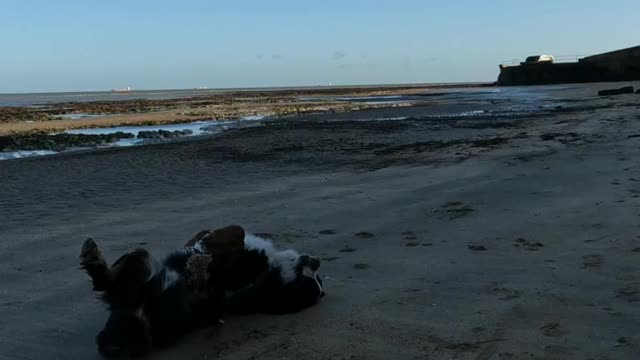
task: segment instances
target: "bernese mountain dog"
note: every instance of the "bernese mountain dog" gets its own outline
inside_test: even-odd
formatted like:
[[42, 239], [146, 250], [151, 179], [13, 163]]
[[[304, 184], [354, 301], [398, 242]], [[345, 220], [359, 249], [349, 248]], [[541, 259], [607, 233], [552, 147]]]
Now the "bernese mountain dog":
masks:
[[[229, 231], [229, 227], [211, 232], [202, 231], [188, 243], [184, 248], [203, 255], [192, 256], [189, 260], [195, 263], [198, 258], [210, 255], [211, 259], [207, 266], [206, 276], [197, 276], [203, 271], [194, 271], [187, 265], [186, 279], [200, 278], [193, 282], [192, 287], [209, 290], [209, 296], [218, 299], [225, 312], [242, 313], [260, 312], [271, 313], [287, 313], [301, 310], [317, 303], [324, 294], [322, 280], [319, 274], [320, 260], [314, 257], [291, 250], [277, 250], [272, 242], [252, 234], [243, 235], [243, 251], [220, 251], [220, 246], [213, 250], [212, 243], [219, 243], [220, 231]], [[229, 239], [222, 248], [229, 248]], [[198, 262], [207, 263], [206, 259], [202, 259]]]
[[153, 348], [166, 346], [185, 334], [197, 328], [218, 323], [221, 315], [225, 313], [251, 313], [255, 312], [282, 313], [294, 312], [316, 304], [324, 294], [321, 277], [318, 273], [320, 263], [318, 259], [292, 250], [277, 250], [270, 241], [245, 232], [240, 226], [230, 226], [222, 229], [201, 231], [182, 248], [171, 253], [161, 261], [155, 260], [145, 249], [136, 249], [122, 256], [109, 266], [97, 243], [91, 239], [84, 240], [81, 251], [81, 268], [85, 270], [92, 280], [94, 289], [109, 309], [109, 315], [106, 325], [96, 338], [99, 352], [108, 357], [134, 357], [144, 355]]

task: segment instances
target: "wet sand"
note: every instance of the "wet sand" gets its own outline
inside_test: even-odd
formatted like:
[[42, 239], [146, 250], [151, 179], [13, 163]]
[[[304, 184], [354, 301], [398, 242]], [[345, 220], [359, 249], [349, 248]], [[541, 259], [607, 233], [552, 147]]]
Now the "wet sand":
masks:
[[317, 307], [293, 315], [228, 317], [224, 324], [199, 331], [177, 345], [152, 355], [152, 359], [636, 359], [640, 346], [637, 328], [640, 318], [640, 227], [640, 139], [639, 96], [629, 96], [596, 100], [581, 107], [510, 119], [432, 121], [418, 118], [390, 121], [361, 122], [359, 118], [419, 115], [420, 107], [294, 118], [198, 140], [1, 162], [0, 243], [0, 359], [71, 358], [98, 358], [93, 340], [107, 316], [93, 294], [87, 277], [77, 269], [80, 244], [86, 236], [94, 236], [112, 260], [127, 250], [141, 245], [159, 255], [178, 246], [198, 230], [234, 223], [273, 238], [275, 242], [320, 256], [328, 294]]

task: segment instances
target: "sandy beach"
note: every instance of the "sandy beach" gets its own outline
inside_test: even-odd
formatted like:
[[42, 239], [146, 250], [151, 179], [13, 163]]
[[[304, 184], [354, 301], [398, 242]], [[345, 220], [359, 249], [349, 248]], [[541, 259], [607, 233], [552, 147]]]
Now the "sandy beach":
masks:
[[153, 359], [637, 359], [640, 352], [640, 272], [640, 160], [640, 95], [601, 98], [585, 97], [597, 88], [585, 85], [562, 94], [569, 106], [487, 118], [425, 118], [432, 108], [419, 106], [294, 116], [191, 141], [1, 161], [0, 204], [0, 359], [98, 359], [94, 338], [103, 325], [107, 314], [92, 292], [88, 277], [78, 270], [78, 254], [84, 237], [93, 236], [112, 260], [128, 249], [143, 246], [158, 256], [179, 246], [199, 230], [237, 223], [282, 245], [320, 256], [327, 294], [318, 306], [293, 315], [226, 317], [224, 324], [201, 330], [172, 347], [152, 354]]

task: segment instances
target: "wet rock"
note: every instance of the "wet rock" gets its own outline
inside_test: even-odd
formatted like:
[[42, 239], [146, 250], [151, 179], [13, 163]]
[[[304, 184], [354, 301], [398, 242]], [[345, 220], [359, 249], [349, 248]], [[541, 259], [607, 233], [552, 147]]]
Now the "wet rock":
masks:
[[4, 136], [0, 136], [0, 151], [37, 150], [63, 151], [69, 148], [80, 147], [92, 147], [112, 143], [122, 139], [130, 139], [136, 137], [130, 133], [119, 132], [107, 134], [70, 134], [66, 133], [54, 134], [50, 134], [42, 132], [37, 133], [23, 134], [16, 134]]
[[23, 107], [12, 107], [0, 107], [0, 123], [10, 122], [25, 121], [47, 121], [52, 119], [50, 114], [33, 108]]
[[599, 97], [600, 96], [612, 96], [624, 94], [633, 94], [634, 92], [634, 87], [632, 86], [626, 86], [628, 87], [624, 87], [616, 89], [612, 89], [602, 90], [598, 92]]
[[137, 138], [142, 139], [167, 139], [176, 138], [193, 134], [193, 130], [186, 129], [184, 130], [180, 130], [170, 131], [166, 130], [148, 131], [140, 131], [137, 136]]

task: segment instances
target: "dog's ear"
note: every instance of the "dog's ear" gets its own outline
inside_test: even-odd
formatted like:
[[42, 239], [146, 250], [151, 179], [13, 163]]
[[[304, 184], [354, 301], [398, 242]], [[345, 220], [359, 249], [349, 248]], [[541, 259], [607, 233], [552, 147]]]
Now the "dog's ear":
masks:
[[209, 232], [200, 239], [207, 250], [207, 252], [215, 254], [226, 253], [241, 251], [244, 249], [245, 230], [240, 226], [236, 225], [231, 225], [226, 227]]
[[204, 237], [211, 233], [211, 230], [203, 230], [199, 232], [196, 235], [184, 245], [184, 247], [191, 247], [195, 246], [198, 241], [199, 241]]

